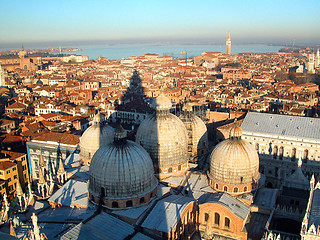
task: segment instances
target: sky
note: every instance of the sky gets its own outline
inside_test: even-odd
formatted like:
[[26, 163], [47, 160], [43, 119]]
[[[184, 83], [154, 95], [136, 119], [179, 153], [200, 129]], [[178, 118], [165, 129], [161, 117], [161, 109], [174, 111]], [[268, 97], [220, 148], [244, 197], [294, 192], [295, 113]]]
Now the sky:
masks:
[[320, 0], [228, 0], [199, 0], [195, 1], [187, 0], [123, 0], [119, 1], [111, 0], [54, 0], [36, 1], [2, 0], [0, 6], [0, 44], [43, 42], [55, 42], [101, 40], [131, 40], [174, 41], [183, 40], [196, 42], [207, 41], [214, 43], [220, 43], [225, 40], [227, 33], [231, 32], [232, 43], [275, 43], [280, 42], [313, 43], [320, 44]]

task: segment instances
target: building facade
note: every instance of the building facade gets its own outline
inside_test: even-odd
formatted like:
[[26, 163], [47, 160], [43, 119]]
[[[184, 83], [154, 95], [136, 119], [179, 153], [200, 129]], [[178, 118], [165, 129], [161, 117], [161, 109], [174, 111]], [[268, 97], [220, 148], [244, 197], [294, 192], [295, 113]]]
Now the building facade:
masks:
[[248, 112], [241, 126], [243, 130], [243, 138], [250, 142], [254, 146], [260, 157], [260, 172], [266, 176], [267, 180], [267, 186], [272, 187], [279, 187], [286, 177], [290, 176], [296, 169], [297, 163], [300, 158], [303, 162], [302, 166], [302, 170], [309, 180], [314, 172], [317, 178], [320, 173], [320, 119], [316, 118], [300, 117], [295, 116]]

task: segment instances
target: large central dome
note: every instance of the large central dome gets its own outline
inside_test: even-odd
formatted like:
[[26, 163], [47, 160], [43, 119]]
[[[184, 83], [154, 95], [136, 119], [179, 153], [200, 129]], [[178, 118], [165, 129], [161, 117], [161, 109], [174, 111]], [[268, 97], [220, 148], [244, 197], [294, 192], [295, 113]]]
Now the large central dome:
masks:
[[164, 178], [173, 175], [184, 173], [188, 168], [187, 141], [187, 131], [182, 121], [176, 116], [170, 113], [169, 110], [172, 104], [169, 99], [162, 95], [154, 99], [153, 106], [156, 110], [156, 113], [142, 122], [138, 129], [136, 137], [136, 142], [143, 146], [151, 156], [156, 173], [158, 173], [159, 178]]
[[230, 130], [230, 138], [225, 140], [217, 145], [212, 152], [210, 156], [210, 170], [209, 174], [210, 184], [213, 188], [219, 191], [224, 191], [235, 194], [238, 194], [251, 191], [256, 185], [260, 176], [259, 171], [259, 157], [253, 146], [248, 142], [242, 139], [241, 140], [242, 131], [240, 127], [236, 126]]
[[99, 148], [92, 159], [89, 172], [89, 191], [91, 200], [97, 203], [99, 203], [101, 197], [104, 205], [110, 208], [117, 208], [134, 207], [149, 201], [153, 197], [156, 195], [157, 180], [154, 175], [154, 171], [151, 158], [145, 150], [138, 143], [123, 139], [126, 135], [125, 130], [121, 127], [115, 131], [115, 138], [114, 142], [103, 146]]

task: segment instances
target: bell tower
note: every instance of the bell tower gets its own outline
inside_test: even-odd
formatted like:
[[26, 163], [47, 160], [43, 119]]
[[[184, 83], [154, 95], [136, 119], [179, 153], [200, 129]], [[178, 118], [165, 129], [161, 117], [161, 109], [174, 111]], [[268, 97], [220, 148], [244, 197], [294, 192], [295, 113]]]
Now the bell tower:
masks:
[[229, 32], [227, 37], [226, 44], [226, 53], [227, 55], [231, 55], [231, 39], [230, 34]]

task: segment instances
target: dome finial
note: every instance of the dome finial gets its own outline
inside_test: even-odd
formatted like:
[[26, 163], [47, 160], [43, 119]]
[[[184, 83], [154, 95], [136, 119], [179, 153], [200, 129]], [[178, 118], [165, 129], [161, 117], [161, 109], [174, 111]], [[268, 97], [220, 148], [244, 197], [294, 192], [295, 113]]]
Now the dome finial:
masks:
[[163, 95], [163, 93], [161, 93], [158, 97], [153, 100], [152, 107], [157, 111], [162, 111], [166, 110], [166, 111], [170, 110], [171, 106], [172, 108], [172, 104], [170, 100], [170, 99]]
[[229, 138], [233, 139], [233, 138], [237, 139], [241, 139], [242, 134], [242, 130], [238, 123], [237, 118], [235, 118], [234, 122], [234, 126], [230, 129], [229, 136]]
[[119, 124], [116, 129], [114, 133], [114, 142], [120, 142], [124, 141], [127, 135], [126, 131], [122, 126], [120, 123]]

